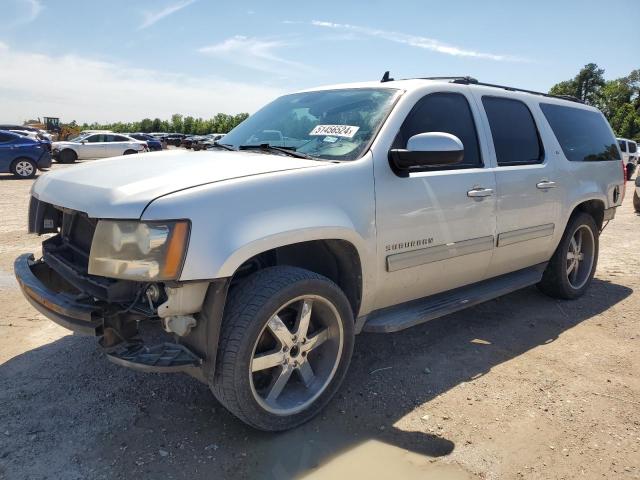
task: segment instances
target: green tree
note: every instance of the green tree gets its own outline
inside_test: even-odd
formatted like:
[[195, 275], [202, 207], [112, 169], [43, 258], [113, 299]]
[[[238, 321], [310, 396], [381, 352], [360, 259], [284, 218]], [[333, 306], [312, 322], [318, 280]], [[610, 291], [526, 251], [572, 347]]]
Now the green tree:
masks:
[[567, 95], [575, 97], [589, 104], [594, 105], [598, 103], [600, 96], [600, 91], [605, 84], [604, 75], [604, 69], [599, 68], [596, 63], [589, 63], [583, 67], [577, 75], [571, 80], [561, 82], [555, 85], [550, 89], [549, 93], [555, 95]]

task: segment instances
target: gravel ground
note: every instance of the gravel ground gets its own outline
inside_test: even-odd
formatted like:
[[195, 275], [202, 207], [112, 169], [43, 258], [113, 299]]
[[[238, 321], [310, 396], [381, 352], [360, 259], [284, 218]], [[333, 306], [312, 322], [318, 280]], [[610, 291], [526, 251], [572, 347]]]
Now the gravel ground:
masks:
[[37, 250], [40, 240], [25, 233], [29, 189], [32, 182], [1, 177], [0, 186], [0, 479], [222, 478], [337, 478], [349, 474], [367, 478], [498, 479], [640, 478], [640, 365], [638, 321], [640, 299], [634, 290], [640, 287], [639, 218], [632, 210], [629, 181], [625, 203], [601, 237], [600, 262], [594, 283], [585, 298], [570, 302], [553, 300], [530, 288], [394, 335], [359, 335], [351, 368], [342, 390], [320, 417], [293, 431], [277, 435], [255, 432], [235, 419], [216, 402], [206, 386], [186, 376], [138, 373], [110, 364], [96, 347], [95, 339], [73, 335], [37, 314], [24, 300], [12, 277], [12, 261], [18, 254]]

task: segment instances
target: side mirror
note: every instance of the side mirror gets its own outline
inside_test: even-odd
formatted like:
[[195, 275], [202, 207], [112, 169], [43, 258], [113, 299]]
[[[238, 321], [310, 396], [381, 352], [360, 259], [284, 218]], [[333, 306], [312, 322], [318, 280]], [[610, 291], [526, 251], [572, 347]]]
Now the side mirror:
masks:
[[409, 138], [406, 149], [392, 149], [389, 153], [389, 161], [397, 170], [406, 171], [423, 167], [438, 167], [454, 165], [460, 163], [464, 157], [464, 147], [460, 139], [454, 135], [441, 132], [430, 132], [415, 135]]
[[84, 140], [80, 142], [82, 145], [86, 144], [86, 141]]

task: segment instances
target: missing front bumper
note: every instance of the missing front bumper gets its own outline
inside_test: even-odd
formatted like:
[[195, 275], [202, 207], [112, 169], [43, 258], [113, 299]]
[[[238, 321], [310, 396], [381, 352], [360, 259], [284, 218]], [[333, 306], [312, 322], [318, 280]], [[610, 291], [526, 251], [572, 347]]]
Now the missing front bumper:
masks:
[[[102, 335], [102, 317], [100, 307], [94, 303], [86, 303], [78, 301], [73, 293], [72, 288], [63, 278], [58, 275], [43, 262], [35, 260], [32, 254], [23, 254], [14, 261], [14, 269], [15, 275], [24, 296], [38, 311], [56, 323], [68, 329], [81, 334], [97, 336]], [[60, 290], [54, 290], [48, 285], [56, 285]]]

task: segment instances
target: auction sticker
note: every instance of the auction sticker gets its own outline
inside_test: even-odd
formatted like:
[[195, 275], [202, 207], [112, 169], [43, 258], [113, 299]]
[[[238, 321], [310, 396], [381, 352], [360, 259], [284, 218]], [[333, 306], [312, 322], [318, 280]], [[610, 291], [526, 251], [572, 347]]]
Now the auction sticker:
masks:
[[308, 134], [311, 136], [332, 136], [348, 138], [352, 138], [356, 133], [360, 127], [356, 126], [342, 125], [318, 125]]

